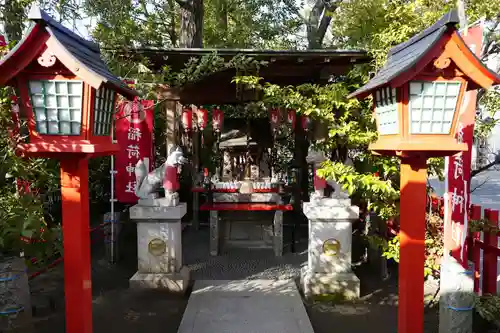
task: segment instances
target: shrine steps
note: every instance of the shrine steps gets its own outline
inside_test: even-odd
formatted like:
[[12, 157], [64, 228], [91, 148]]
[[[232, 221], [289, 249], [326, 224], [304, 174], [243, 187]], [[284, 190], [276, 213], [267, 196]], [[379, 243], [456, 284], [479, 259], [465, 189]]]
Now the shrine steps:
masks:
[[294, 280], [197, 280], [195, 284], [179, 328], [177, 333], [314, 333], [313, 329]]

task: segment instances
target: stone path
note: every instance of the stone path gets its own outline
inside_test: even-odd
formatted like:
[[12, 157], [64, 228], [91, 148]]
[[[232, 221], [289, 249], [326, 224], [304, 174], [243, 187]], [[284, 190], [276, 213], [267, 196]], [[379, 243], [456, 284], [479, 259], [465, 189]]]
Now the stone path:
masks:
[[185, 312], [179, 328], [178, 333], [314, 333], [300, 295], [293, 280], [206, 280], [196, 281]]

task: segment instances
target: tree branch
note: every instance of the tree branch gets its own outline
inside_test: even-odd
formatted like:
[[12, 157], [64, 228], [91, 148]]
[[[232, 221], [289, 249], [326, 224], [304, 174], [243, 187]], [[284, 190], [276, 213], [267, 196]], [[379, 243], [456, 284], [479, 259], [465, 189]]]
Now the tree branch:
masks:
[[480, 169], [472, 170], [471, 173], [471, 178], [484, 171], [485, 171], [498, 164], [500, 164], [500, 155], [496, 155], [495, 158], [495, 160], [482, 167], [478, 168]]

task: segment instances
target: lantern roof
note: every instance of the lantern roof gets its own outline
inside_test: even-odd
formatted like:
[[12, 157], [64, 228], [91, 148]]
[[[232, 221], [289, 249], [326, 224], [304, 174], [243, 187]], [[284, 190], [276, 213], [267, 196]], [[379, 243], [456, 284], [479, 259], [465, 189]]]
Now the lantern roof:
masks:
[[[462, 54], [455, 52], [452, 59], [456, 64], [476, 85], [468, 88], [487, 88], [492, 85], [500, 83], [500, 76], [487, 68], [481, 62], [465, 43], [458, 31], [456, 26], [459, 22], [458, 14], [456, 10], [452, 10], [444, 15], [433, 25], [405, 42], [394, 47], [389, 51], [386, 63], [369, 82], [348, 96], [349, 98], [353, 97], [362, 98], [366, 97], [374, 90], [378, 88], [389, 84], [393, 88], [397, 88], [417, 75], [429, 63], [443, 53], [446, 44], [451, 40], [457, 45]], [[481, 78], [486, 77], [486, 80]]]
[[139, 94], [130, 88], [121, 80], [110, 72], [107, 66], [101, 58], [99, 47], [96, 43], [86, 40], [79, 36], [56, 21], [45, 12], [36, 6], [33, 6], [30, 11], [28, 17], [33, 23], [28, 32], [23, 38], [0, 62], [0, 71], [2, 75], [0, 79], [0, 85], [5, 85], [14, 77], [28, 66], [34, 58], [39, 56], [45, 47], [68, 69], [95, 89], [99, 89], [104, 83], [122, 95], [130, 99]]

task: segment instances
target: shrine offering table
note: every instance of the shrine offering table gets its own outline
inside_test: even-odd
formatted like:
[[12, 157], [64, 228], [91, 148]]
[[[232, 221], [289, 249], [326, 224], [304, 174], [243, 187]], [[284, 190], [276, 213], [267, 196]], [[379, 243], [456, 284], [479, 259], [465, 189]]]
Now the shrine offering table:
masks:
[[292, 205], [288, 204], [252, 202], [216, 202], [211, 204], [205, 204], [201, 205], [200, 210], [205, 211], [210, 211], [210, 254], [214, 256], [218, 255], [221, 247], [231, 246], [235, 247], [256, 248], [273, 248], [274, 252], [276, 256], [282, 256], [283, 250], [283, 212], [293, 210]]

